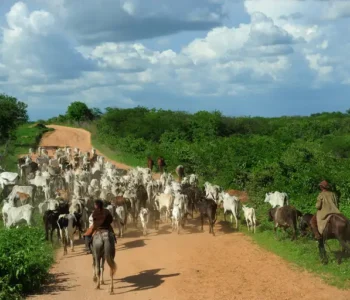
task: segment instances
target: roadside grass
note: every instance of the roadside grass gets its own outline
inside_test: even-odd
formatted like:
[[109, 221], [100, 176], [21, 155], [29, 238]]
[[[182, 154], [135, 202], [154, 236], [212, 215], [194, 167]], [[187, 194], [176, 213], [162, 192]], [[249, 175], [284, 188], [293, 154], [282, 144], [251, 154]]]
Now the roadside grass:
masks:
[[[4, 228], [2, 217], [0, 223], [0, 300], [22, 299], [26, 294], [34, 292], [39, 289], [41, 285], [48, 277], [50, 268], [54, 261], [54, 248], [50, 243], [46, 242], [44, 229], [42, 225], [42, 217], [36, 209], [34, 212], [34, 226], [30, 227], [20, 225], [19, 228], [14, 228], [8, 229]], [[27, 154], [31, 147], [36, 149], [44, 132], [52, 131], [54, 130], [33, 123], [20, 126], [16, 131], [14, 137], [8, 144], [6, 153], [1, 162], [1, 166], [7, 171], [17, 171], [17, 160], [20, 155]], [[3, 154], [6, 147], [1, 145], [0, 150]]]

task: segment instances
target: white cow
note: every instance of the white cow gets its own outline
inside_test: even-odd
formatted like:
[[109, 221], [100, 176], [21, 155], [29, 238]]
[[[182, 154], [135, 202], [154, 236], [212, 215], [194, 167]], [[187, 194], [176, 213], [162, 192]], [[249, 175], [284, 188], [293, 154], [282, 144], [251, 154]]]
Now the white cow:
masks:
[[19, 182], [19, 177], [18, 173], [12, 172], [1, 172], [0, 175], [0, 186], [3, 190], [5, 185], [16, 184]]
[[119, 231], [119, 237], [123, 237], [124, 232], [126, 224], [124, 224], [126, 211], [125, 210], [123, 206], [118, 206], [115, 211], [116, 213], [116, 218], [117, 224]]
[[278, 206], [283, 207], [281, 206], [289, 205], [289, 201], [287, 193], [275, 191], [274, 193], [270, 192], [271, 193], [266, 193], [265, 198], [265, 203], [270, 203], [273, 209], [274, 208]]
[[141, 208], [139, 215], [143, 229], [143, 235], [146, 235], [147, 233], [147, 226], [149, 219], [149, 212], [147, 208]]
[[155, 204], [157, 208], [157, 209], [160, 213], [164, 208], [165, 210], [165, 222], [167, 222], [169, 217], [170, 217], [170, 209], [173, 203], [173, 195], [171, 194], [166, 194], [162, 193], [164, 194], [157, 195], [155, 199]]
[[26, 221], [27, 225], [30, 226], [32, 225], [33, 219], [32, 220], [34, 207], [28, 204], [19, 207], [9, 206], [6, 213], [7, 217], [6, 227], [9, 228], [14, 225], [16, 225], [21, 221]]
[[179, 205], [174, 205], [172, 212], [172, 231], [177, 230], [178, 235], [180, 232], [180, 226], [183, 215], [183, 213]]
[[242, 208], [247, 225], [248, 229], [249, 232], [251, 228], [255, 234], [256, 230], [256, 219], [255, 210], [254, 208], [250, 208], [245, 205], [243, 205]]
[[239, 200], [236, 196], [232, 196], [225, 192], [221, 192], [219, 195], [219, 199], [220, 197], [219, 203], [223, 203], [224, 213], [224, 219], [226, 222], [226, 213], [229, 211], [231, 211], [232, 215], [231, 216], [231, 223], [233, 223], [233, 216], [234, 218], [236, 223], [236, 227], [234, 228], [238, 229], [238, 222], [237, 218], [239, 215]]
[[58, 208], [59, 204], [59, 202], [55, 199], [48, 199], [38, 205], [39, 212], [43, 215], [47, 210], [56, 210]]

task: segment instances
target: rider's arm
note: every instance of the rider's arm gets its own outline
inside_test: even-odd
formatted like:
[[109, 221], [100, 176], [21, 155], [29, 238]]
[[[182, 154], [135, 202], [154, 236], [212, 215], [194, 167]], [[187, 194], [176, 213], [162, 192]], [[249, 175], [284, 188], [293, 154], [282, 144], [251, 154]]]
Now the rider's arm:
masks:
[[319, 210], [322, 209], [322, 200], [323, 200], [321, 195], [319, 195], [317, 199], [316, 208], [317, 209]]

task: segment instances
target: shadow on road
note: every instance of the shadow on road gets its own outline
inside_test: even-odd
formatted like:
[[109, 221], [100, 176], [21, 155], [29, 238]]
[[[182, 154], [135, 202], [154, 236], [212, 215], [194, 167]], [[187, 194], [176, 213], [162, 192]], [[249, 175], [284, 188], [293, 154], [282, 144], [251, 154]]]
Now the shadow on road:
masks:
[[147, 239], [141, 239], [139, 240], [138, 240], [127, 242], [123, 244], [122, 244], [120, 248], [117, 248], [117, 251], [121, 251], [129, 249], [142, 247], [146, 245], [144, 241], [149, 240]]
[[118, 294], [123, 294], [131, 292], [146, 290], [155, 288], [161, 285], [165, 281], [164, 278], [167, 278], [177, 276], [181, 273], [177, 273], [164, 275], [157, 274], [163, 269], [151, 269], [153, 270], [148, 270], [140, 272], [138, 275], [129, 276], [118, 280], [120, 282], [129, 284], [131, 285], [122, 286], [117, 289], [131, 288], [133, 289], [124, 292]]
[[77, 287], [80, 286], [75, 284], [71, 281], [74, 281], [70, 275], [72, 275], [72, 273], [58, 273], [56, 274], [50, 274], [47, 280], [42, 287], [38, 294], [41, 295], [47, 294], [54, 295], [58, 294], [61, 292], [73, 290]]
[[157, 232], [157, 235], [171, 234], [172, 232], [172, 226], [167, 224], [162, 226], [161, 226]]

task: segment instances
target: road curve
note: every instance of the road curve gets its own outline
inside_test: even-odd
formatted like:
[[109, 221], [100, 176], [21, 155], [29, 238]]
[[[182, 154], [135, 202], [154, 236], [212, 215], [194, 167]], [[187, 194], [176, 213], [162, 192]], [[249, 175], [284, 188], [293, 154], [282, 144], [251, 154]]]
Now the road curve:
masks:
[[[78, 245], [75, 252], [63, 257], [63, 249], [58, 249], [57, 262], [52, 269], [53, 281], [44, 288], [43, 294], [31, 296], [27, 299], [48, 300], [65, 300], [69, 299], [80, 300], [118, 299], [129, 300], [208, 300], [234, 300], [264, 300], [327, 299], [346, 300], [350, 299], [350, 291], [344, 291], [327, 285], [320, 279], [305, 271], [301, 271], [277, 256], [260, 248], [252, 242], [250, 238], [239, 232], [232, 232], [220, 223], [215, 226], [216, 236], [209, 235], [207, 224], [203, 233], [199, 231], [198, 220], [193, 220], [181, 234], [172, 233], [169, 225], [163, 225], [159, 232], [151, 231], [146, 237], [142, 237], [139, 230], [128, 230], [126, 237], [118, 240], [116, 258], [118, 269], [115, 281], [115, 295], [109, 296], [107, 292], [108, 286], [102, 286], [102, 290], [95, 290], [92, 278], [92, 256], [83, 254], [83, 244]], [[52, 146], [78, 146], [84, 151], [91, 149], [90, 134], [84, 130], [51, 125], [56, 131], [44, 136], [41, 145]], [[108, 266], [105, 270], [105, 282], [109, 285]]]

